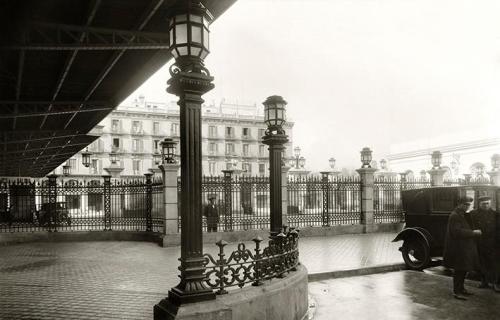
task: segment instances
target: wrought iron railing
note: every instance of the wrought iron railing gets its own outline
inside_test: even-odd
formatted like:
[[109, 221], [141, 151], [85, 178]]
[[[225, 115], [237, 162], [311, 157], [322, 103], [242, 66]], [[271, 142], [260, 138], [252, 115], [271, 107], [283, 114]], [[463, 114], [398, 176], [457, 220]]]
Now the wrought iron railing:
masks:
[[374, 182], [373, 197], [374, 219], [374, 223], [395, 223], [404, 221], [404, 214], [402, 209], [401, 194], [404, 184], [405, 183], [396, 178], [377, 177]]
[[360, 224], [361, 216], [361, 181], [359, 177], [337, 177], [326, 180], [316, 177], [290, 177], [287, 184], [288, 200], [288, 222], [290, 226], [298, 227], [317, 226], [326, 226]]
[[163, 206], [163, 183], [159, 180], [153, 180], [149, 178], [144, 179], [113, 181], [109, 178], [86, 181], [68, 180], [64, 181], [53, 179], [36, 181], [32, 180], [20, 180], [0, 183], [0, 232], [63, 231], [91, 231], [114, 230], [139, 231], [161, 231], [164, 223]]
[[279, 234], [274, 238], [270, 240], [267, 247], [261, 248], [263, 239], [259, 237], [252, 239], [256, 246], [253, 251], [247, 248], [244, 243], [239, 243], [236, 250], [227, 255], [224, 250], [228, 242], [221, 240], [216, 243], [219, 249], [218, 257], [216, 258], [206, 252], [204, 255], [205, 259], [206, 277], [205, 283], [209, 287], [215, 290], [217, 294], [223, 294], [228, 293], [227, 289], [237, 287], [241, 288], [250, 283], [256, 286], [261, 285], [266, 280], [283, 277], [288, 272], [295, 271], [299, 263], [298, 239], [299, 233], [293, 227]]

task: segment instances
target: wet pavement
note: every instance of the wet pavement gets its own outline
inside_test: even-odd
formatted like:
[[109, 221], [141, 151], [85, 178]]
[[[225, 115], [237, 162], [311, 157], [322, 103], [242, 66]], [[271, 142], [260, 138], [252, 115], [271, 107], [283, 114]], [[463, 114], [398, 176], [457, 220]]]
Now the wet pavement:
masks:
[[[152, 319], [152, 306], [166, 296], [169, 289], [178, 283], [178, 258], [180, 254], [180, 247], [162, 248], [152, 242], [100, 242], [32, 243], [4, 246], [0, 246], [0, 319]], [[350, 269], [390, 263], [401, 263], [401, 256], [398, 250], [399, 244], [390, 243], [396, 234], [380, 233], [365, 235], [345, 235], [329, 237], [300, 238], [300, 260], [308, 269], [310, 273]], [[205, 251], [215, 256], [218, 248], [214, 245], [205, 247]], [[237, 244], [229, 244], [226, 249], [233, 250]], [[248, 247], [253, 249], [253, 243], [248, 243]]]
[[460, 320], [471, 319], [479, 319], [486, 320], [500, 319], [500, 295], [491, 290], [477, 288], [478, 282], [468, 280], [465, 287], [475, 294], [466, 301], [454, 299], [451, 293], [451, 278], [432, 273], [428, 273], [412, 271], [401, 271], [388, 273], [337, 279], [332, 279], [309, 283], [310, 303], [313, 307], [315, 320], [341, 319], [345, 320], [376, 319], [398, 320], [423, 319], [429, 320], [438, 319]]

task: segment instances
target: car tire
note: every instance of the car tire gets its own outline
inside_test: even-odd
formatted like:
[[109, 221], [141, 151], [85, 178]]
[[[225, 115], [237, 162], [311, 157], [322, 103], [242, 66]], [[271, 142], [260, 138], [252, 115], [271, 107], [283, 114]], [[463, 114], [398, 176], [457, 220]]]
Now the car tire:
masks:
[[403, 259], [408, 269], [415, 270], [422, 270], [426, 268], [429, 264], [430, 260], [430, 249], [427, 243], [424, 239], [420, 238], [414, 238], [405, 240], [401, 249]]

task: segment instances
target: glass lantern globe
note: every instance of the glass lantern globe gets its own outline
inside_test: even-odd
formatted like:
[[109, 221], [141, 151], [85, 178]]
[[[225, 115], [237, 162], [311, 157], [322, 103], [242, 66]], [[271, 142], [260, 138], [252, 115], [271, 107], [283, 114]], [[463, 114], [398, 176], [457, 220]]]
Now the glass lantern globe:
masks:
[[118, 160], [118, 156], [117, 153], [113, 152], [112, 152], [108, 155], [110, 156], [110, 160], [112, 164], [116, 164]]
[[287, 102], [280, 96], [269, 96], [263, 103], [264, 105], [264, 120], [269, 129], [270, 130], [277, 129], [281, 129], [282, 125], [286, 122], [286, 108]]
[[82, 152], [81, 154], [82, 158], [82, 162], [83, 166], [87, 167], [88, 168], [90, 166], [91, 162], [91, 157], [92, 153], [89, 152], [87, 147], [86, 151]]
[[209, 25], [214, 18], [209, 11], [202, 3], [188, 0], [183, 2], [181, 6], [174, 8], [168, 23], [169, 41], [170, 51], [175, 58], [184, 57], [196, 57], [201, 59], [205, 59], [209, 52]]
[[329, 159], [329, 164], [331, 169], [334, 169], [335, 168], [336, 160], [336, 159], [332, 157], [332, 158]]
[[367, 168], [365, 167], [371, 168], [372, 155], [372, 151], [368, 147], [364, 147], [361, 152], [361, 156], [362, 168]]
[[500, 166], [500, 154], [494, 154], [491, 159], [491, 162], [492, 168], [494, 171], [498, 171]]
[[164, 163], [171, 163], [169, 164], [175, 163], [176, 144], [177, 144], [173, 139], [169, 138], [165, 138], [161, 143], [162, 156], [163, 158]]
[[440, 151], [435, 151], [432, 153], [431, 160], [431, 161], [433, 168], [440, 168], [441, 163], [442, 159], [442, 155]]
[[159, 165], [160, 164], [162, 159], [162, 155], [157, 152], [156, 151], [153, 155], [153, 160], [155, 164], [155, 165]]
[[300, 157], [299, 160], [299, 164], [300, 168], [304, 168], [306, 159], [304, 157]]
[[299, 157], [301, 152], [301, 148], [297, 146], [297, 147], [294, 148], [294, 153], [295, 157]]

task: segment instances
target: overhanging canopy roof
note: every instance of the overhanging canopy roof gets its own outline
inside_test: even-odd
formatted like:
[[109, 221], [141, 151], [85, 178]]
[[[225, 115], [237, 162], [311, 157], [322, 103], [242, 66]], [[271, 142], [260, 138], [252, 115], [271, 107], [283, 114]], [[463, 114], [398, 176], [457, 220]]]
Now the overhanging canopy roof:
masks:
[[[168, 39], [166, 21], [169, 11], [177, 1], [159, 0], [7, 0], [0, 3], [0, 176], [44, 176], [97, 138], [87, 133], [150, 76], [173, 57], [167, 52]], [[216, 18], [237, 0], [204, 0], [204, 4]]]

